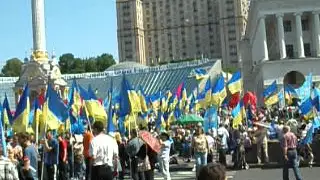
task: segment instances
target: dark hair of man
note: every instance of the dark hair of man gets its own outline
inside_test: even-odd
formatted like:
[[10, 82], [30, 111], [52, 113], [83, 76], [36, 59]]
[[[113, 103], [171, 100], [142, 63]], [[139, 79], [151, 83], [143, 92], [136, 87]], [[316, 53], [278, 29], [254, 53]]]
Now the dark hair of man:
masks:
[[138, 135], [138, 133], [136, 129], [132, 129], [134, 130], [131, 130], [130, 135], [133, 137], [137, 137]]
[[102, 122], [100, 121], [95, 121], [93, 125], [93, 129], [94, 129], [98, 132], [96, 133], [100, 133], [104, 130], [104, 126]]
[[20, 134], [20, 138], [24, 140], [25, 141], [31, 140], [30, 139], [30, 135], [29, 134], [25, 132], [26, 133], [22, 133]]
[[226, 178], [226, 170], [224, 166], [220, 164], [212, 163], [210, 163], [200, 169], [199, 173], [198, 180], [225, 180]]

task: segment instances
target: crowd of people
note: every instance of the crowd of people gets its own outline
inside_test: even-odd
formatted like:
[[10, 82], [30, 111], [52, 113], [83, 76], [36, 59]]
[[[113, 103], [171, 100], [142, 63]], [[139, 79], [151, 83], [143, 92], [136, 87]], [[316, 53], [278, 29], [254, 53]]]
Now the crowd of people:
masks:
[[[311, 168], [314, 158], [310, 143], [298, 143], [305, 138], [312, 123], [305, 120], [300, 121], [298, 112], [291, 109], [261, 109], [255, 116], [257, 123], [243, 125], [236, 128], [232, 127], [232, 118], [228, 111], [221, 110], [219, 114], [219, 124], [217, 128], [212, 128], [205, 132], [202, 123], [183, 125], [175, 125], [163, 130], [155, 129], [150, 121], [148, 126], [130, 130], [126, 136], [119, 133], [105, 134], [105, 124], [99, 121], [94, 122], [92, 126], [88, 126], [83, 135], [75, 135], [68, 133], [58, 133], [49, 129], [46, 133], [46, 137], [37, 142], [33, 134], [21, 133], [6, 137], [6, 147], [0, 146], [0, 179], [11, 180], [28, 180], [45, 179], [52, 180], [83, 179], [100, 180], [123, 179], [127, 174], [135, 180], [154, 180], [154, 170], [160, 170], [165, 180], [171, 180], [169, 166], [174, 163], [172, 154], [177, 154], [189, 163], [194, 157], [196, 178], [203, 180], [216, 179], [226, 179], [225, 170], [228, 165], [226, 155], [232, 153], [234, 169], [248, 169], [249, 165], [246, 161], [246, 154], [251, 153], [252, 144], [257, 144], [257, 163], [269, 163], [268, 141], [272, 139], [279, 140], [283, 151], [283, 156], [285, 161], [283, 170], [284, 180], [288, 180], [288, 168], [292, 166], [297, 179], [302, 179], [299, 170], [299, 160], [306, 160]], [[160, 151], [156, 151], [139, 137], [139, 130], [149, 131], [157, 139], [161, 147]], [[272, 122], [268, 126], [261, 124], [261, 122]]]

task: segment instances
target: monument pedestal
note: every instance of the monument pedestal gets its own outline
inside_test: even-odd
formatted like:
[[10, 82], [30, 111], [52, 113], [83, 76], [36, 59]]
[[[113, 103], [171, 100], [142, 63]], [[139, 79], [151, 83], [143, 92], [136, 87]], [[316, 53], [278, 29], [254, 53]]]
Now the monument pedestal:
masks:
[[27, 82], [30, 90], [30, 100], [32, 103], [34, 99], [40, 94], [46, 90], [48, 82], [49, 83], [50, 83], [52, 87], [56, 90], [62, 91], [60, 93], [64, 93], [64, 89], [67, 85], [67, 82], [63, 79], [61, 77], [61, 73], [58, 65], [53, 62], [55, 61], [45, 61], [41, 62], [32, 60], [32, 61], [25, 62], [23, 65], [21, 74], [19, 80], [16, 82], [14, 90], [15, 94], [16, 103], [18, 102], [19, 98], [24, 87], [27, 84]]

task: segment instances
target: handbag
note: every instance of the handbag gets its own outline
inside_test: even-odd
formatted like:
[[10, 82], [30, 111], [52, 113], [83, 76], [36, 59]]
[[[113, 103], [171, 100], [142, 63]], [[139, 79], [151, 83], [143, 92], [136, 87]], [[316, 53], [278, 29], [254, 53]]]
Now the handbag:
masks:
[[138, 158], [137, 168], [138, 172], [143, 172], [151, 170], [151, 166], [148, 154], [148, 150], [146, 147], [146, 157], [144, 159]]
[[145, 159], [142, 159], [138, 158], [138, 172], [143, 172], [151, 170], [150, 160], [149, 159], [148, 155], [146, 155]]

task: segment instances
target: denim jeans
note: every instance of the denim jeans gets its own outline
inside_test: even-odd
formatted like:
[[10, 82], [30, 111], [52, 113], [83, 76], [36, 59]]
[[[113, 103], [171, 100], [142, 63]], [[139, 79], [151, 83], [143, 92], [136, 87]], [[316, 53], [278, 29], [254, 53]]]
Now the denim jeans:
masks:
[[196, 152], [194, 156], [195, 156], [196, 166], [196, 171], [198, 175], [199, 169], [202, 167], [200, 166], [205, 166], [207, 163], [207, 153], [197, 152]]
[[294, 173], [296, 178], [296, 180], [302, 180], [302, 176], [301, 176], [297, 159], [298, 158], [296, 150], [288, 150], [287, 153], [288, 160], [285, 160], [283, 170], [283, 180], [289, 180], [289, 168], [293, 168]]

